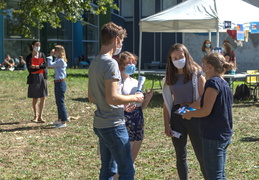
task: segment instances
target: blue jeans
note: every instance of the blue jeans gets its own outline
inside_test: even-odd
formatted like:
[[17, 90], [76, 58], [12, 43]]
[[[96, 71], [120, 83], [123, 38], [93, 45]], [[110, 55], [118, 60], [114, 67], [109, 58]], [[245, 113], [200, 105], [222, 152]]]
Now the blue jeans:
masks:
[[102, 162], [101, 166], [99, 179], [102, 180], [113, 180], [113, 176], [118, 172], [119, 176], [119, 180], [133, 180], [135, 172], [132, 159], [131, 153], [131, 149], [130, 145], [129, 136], [126, 128], [124, 124], [119, 126], [110, 128], [99, 129], [95, 128], [94, 129], [95, 134], [99, 137], [99, 141], [101, 158], [101, 162]]
[[208, 180], [225, 180], [226, 178], [225, 174], [226, 154], [227, 147], [230, 145], [231, 141], [231, 139], [225, 141], [215, 140], [211, 140], [203, 138], [202, 139], [203, 152], [203, 156], [206, 172], [206, 173]]
[[61, 121], [67, 121], [67, 114], [65, 105], [64, 101], [65, 99], [65, 95], [64, 97], [66, 90], [66, 82], [64, 81], [60, 81], [62, 82], [53, 83], [55, 84], [55, 88], [54, 89], [55, 93], [56, 103], [58, 111], [58, 119], [61, 119]]

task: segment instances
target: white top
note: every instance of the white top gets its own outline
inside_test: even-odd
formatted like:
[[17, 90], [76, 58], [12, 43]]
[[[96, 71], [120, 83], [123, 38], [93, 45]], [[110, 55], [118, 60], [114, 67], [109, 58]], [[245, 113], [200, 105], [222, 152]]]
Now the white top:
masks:
[[128, 79], [122, 80], [122, 94], [125, 95], [131, 95], [136, 93], [138, 88], [138, 81], [135, 79], [130, 77], [126, 78]]

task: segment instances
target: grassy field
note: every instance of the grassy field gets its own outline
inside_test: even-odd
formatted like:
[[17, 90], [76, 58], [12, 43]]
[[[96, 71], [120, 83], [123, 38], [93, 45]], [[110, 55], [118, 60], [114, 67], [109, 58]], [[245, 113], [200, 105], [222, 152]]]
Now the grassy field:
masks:
[[[55, 129], [49, 124], [57, 119], [57, 114], [53, 91], [53, 69], [50, 69], [48, 84], [49, 95], [47, 99], [44, 114], [45, 124], [37, 124], [29, 122], [33, 117], [32, 105], [32, 100], [27, 98], [27, 85], [26, 83], [27, 71], [0, 71], [0, 179], [5, 180], [83, 180], [98, 179], [100, 161], [96, 151], [97, 147], [97, 139], [92, 129], [92, 123], [95, 106], [88, 101], [87, 96], [87, 84], [88, 79], [87, 70], [83, 69], [79, 70], [71, 69], [67, 70], [68, 76], [67, 81], [66, 104], [68, 113], [70, 117], [70, 121], [67, 128], [59, 129]], [[176, 170], [175, 159], [175, 155], [171, 141], [171, 139], [165, 136], [164, 132], [162, 110], [162, 98], [159, 84], [157, 80], [154, 87], [157, 89], [148, 107], [144, 112], [145, 120], [145, 140], [135, 164], [136, 168], [136, 179], [143, 180], [153, 179], [170, 180], [178, 179]], [[234, 128], [235, 132], [230, 146], [228, 150], [226, 172], [227, 170], [227, 178], [233, 180], [250, 180], [259, 179], [259, 104], [254, 102], [236, 102], [233, 106]], [[190, 172], [189, 179], [197, 180], [202, 179], [198, 164], [193, 152], [192, 148], [189, 143], [188, 147], [189, 151], [188, 157]], [[151, 75], [147, 81], [145, 87], [149, 88], [152, 86]]]

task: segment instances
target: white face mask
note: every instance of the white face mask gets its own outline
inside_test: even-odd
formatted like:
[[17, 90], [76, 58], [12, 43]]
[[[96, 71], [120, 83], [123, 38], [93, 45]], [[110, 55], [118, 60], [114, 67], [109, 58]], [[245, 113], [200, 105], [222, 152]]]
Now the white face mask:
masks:
[[208, 66], [208, 64], [207, 64], [203, 66], [202, 65], [202, 70], [204, 74], [205, 74], [211, 70], [207, 68], [208, 69], [205, 69], [203, 68]]
[[186, 59], [184, 58], [182, 59], [172, 61], [174, 65], [177, 69], [183, 69], [186, 63]]
[[32, 49], [36, 52], [39, 52], [40, 50], [40, 46], [36, 46]]
[[120, 48], [116, 48], [116, 52], [115, 50], [114, 55], [117, 55], [121, 52], [122, 46]]

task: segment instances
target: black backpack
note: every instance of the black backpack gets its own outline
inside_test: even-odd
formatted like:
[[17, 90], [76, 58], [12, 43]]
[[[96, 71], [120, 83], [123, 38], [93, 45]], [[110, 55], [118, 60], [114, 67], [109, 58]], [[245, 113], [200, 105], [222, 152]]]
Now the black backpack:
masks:
[[245, 84], [239, 84], [236, 88], [234, 96], [234, 99], [241, 100], [249, 99], [249, 98], [251, 94], [250, 95], [250, 90], [248, 86]]

